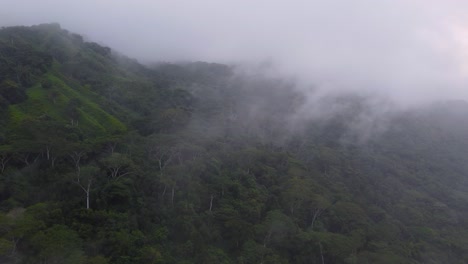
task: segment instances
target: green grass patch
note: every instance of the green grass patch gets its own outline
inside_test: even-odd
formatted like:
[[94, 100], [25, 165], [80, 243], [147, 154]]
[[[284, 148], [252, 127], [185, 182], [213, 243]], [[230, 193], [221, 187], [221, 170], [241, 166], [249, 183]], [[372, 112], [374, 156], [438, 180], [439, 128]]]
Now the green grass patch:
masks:
[[77, 110], [79, 114], [78, 123], [78, 128], [87, 136], [95, 137], [122, 133], [126, 131], [126, 126], [116, 118], [105, 111], [91, 99], [98, 95], [91, 95], [91, 92], [84, 92], [85, 89], [80, 86], [80, 91], [73, 89], [62, 80], [50, 73], [44, 76], [52, 85], [46, 89], [39, 83], [35, 85], [27, 90], [28, 99], [23, 103], [16, 105], [10, 105], [8, 111], [9, 118], [8, 125], [9, 129], [14, 129], [23, 120], [27, 118], [38, 118], [45, 115], [55, 120], [69, 125], [71, 119], [67, 114], [67, 108], [71, 99], [77, 99], [79, 103]]
[[80, 109], [81, 117], [81, 121], [85, 123], [81, 125], [89, 125], [100, 130], [102, 128], [106, 131], [110, 133], [117, 133], [126, 131], [126, 126], [116, 118], [106, 112], [95, 103], [85, 96], [70, 87], [64, 82], [60, 79], [54, 76], [47, 77], [53, 82], [55, 86], [59, 87], [62, 94], [69, 99], [73, 98], [77, 98], [81, 103]]

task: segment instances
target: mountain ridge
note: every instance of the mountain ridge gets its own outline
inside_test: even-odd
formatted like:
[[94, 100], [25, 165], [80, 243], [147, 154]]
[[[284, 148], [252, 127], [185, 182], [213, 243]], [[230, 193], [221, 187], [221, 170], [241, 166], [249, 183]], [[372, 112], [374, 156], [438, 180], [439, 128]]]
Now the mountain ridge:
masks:
[[[56, 23], [35, 26], [2, 28], [0, 34], [0, 262], [5, 263], [377, 263], [466, 263], [468, 259], [468, 179], [468, 128], [465, 122], [468, 104], [463, 101], [438, 103], [430, 106], [374, 116], [374, 106], [361, 96], [330, 97], [317, 107], [306, 105], [305, 95], [289, 81], [238, 74], [232, 66], [201, 62], [174, 64], [143, 65], [63, 29]], [[304, 109], [317, 112], [304, 115]], [[385, 129], [373, 129], [377, 124]]]

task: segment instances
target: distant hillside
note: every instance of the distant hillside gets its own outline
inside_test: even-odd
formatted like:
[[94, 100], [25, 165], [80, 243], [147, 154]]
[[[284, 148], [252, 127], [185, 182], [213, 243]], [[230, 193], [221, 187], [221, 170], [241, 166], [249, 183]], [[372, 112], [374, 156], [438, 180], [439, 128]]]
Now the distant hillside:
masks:
[[[42, 25], [30, 28], [23, 27], [7, 28], [0, 31], [1, 77], [1, 98], [3, 107], [8, 113], [3, 115], [3, 126], [6, 133], [3, 137], [6, 143], [19, 139], [28, 139], [23, 132], [28, 129], [35, 130], [34, 123], [38, 126], [47, 123], [50, 127], [45, 129], [51, 135], [60, 130], [71, 138], [87, 137], [85, 138], [102, 137], [125, 132], [126, 128], [122, 122], [102, 108], [99, 97], [95, 91], [90, 90], [86, 81], [73, 77], [73, 71], [69, 69], [71, 65], [85, 61], [99, 65], [103, 68], [113, 62], [104, 56], [110, 55], [110, 49], [101, 47], [96, 44], [84, 43], [80, 36], [69, 33], [54, 25]], [[99, 70], [94, 68], [94, 74]]]
[[385, 111], [369, 97], [352, 94], [324, 97], [319, 100], [309, 100], [291, 81], [254, 74], [241, 74], [231, 66], [203, 62], [145, 65], [61, 28], [58, 24], [0, 28], [0, 263], [226, 263], [360, 263], [468, 263], [468, 103], [461, 101], [436, 103], [415, 109]]

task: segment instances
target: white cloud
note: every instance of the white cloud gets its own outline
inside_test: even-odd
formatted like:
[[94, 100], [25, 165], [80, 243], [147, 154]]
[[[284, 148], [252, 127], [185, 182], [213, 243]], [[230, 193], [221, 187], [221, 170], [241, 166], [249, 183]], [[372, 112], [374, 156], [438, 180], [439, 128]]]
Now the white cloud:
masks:
[[281, 72], [299, 77], [303, 83], [314, 83], [319, 86], [337, 90], [364, 90], [386, 93], [402, 102], [416, 102], [444, 98], [467, 98], [466, 78], [468, 71], [468, 22], [464, 17], [468, 10], [468, 5], [462, 1], [410, 0], [315, 0], [270, 1], [226, 0], [170, 0], [164, 1], [136, 0], [132, 1], [116, 0], [92, 0], [74, 1], [52, 0], [45, 1], [25, 0], [2, 0], [0, 25], [31, 24], [57, 21], [65, 27], [141, 60], [202, 60], [228, 62], [237, 61], [249, 62], [270, 59], [276, 63]]

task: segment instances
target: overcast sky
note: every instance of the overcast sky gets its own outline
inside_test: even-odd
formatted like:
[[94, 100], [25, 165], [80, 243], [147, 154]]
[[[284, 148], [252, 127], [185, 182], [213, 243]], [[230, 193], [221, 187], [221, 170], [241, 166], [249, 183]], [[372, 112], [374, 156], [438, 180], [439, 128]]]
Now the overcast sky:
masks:
[[468, 1], [444, 0], [235, 0], [84, 0], [77, 1], [56, 0], [0, 0], [0, 25], [5, 26], [22, 24], [27, 25], [57, 21], [64, 28], [143, 61], [203, 60], [228, 63], [272, 61], [282, 73], [298, 77], [304, 83], [332, 90], [354, 89], [387, 93], [401, 101], [413, 102], [444, 98], [468, 98]]

